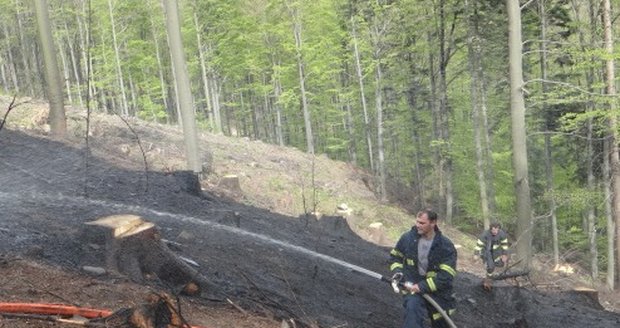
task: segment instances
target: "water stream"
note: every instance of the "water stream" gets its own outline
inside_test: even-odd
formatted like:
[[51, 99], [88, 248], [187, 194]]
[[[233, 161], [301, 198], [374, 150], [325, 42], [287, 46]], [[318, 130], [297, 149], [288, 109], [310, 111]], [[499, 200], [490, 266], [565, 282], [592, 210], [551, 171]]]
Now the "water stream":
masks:
[[212, 228], [229, 232], [238, 235], [248, 237], [261, 242], [274, 245], [318, 259], [329, 262], [376, 279], [381, 279], [382, 275], [378, 273], [333, 257], [310, 250], [306, 248], [283, 241], [272, 238], [266, 235], [247, 231], [234, 227], [210, 221], [202, 220], [195, 217], [156, 210], [141, 206], [131, 205], [110, 201], [100, 200], [78, 196], [69, 196], [61, 194], [56, 195], [37, 193], [33, 192], [29, 193], [21, 193], [17, 194], [13, 193], [0, 192], [0, 200], [25, 201], [35, 199], [38, 201], [45, 201], [47, 204], [56, 206], [60, 204], [64, 205], [69, 204], [82, 205], [87, 204], [120, 210], [153, 215], [160, 217], [166, 217], [195, 224], [208, 226]]

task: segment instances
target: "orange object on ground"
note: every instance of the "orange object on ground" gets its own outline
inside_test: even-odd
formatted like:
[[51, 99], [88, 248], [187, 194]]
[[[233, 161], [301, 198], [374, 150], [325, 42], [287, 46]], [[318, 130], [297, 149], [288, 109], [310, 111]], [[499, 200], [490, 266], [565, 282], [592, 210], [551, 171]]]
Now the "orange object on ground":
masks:
[[78, 315], [90, 319], [99, 318], [111, 315], [113, 312], [109, 310], [102, 310], [78, 307], [64, 304], [52, 304], [30, 303], [0, 303], [0, 312], [11, 313], [18, 313], [39, 314], [52, 315], [69, 316]]
[[[111, 315], [113, 311], [103, 309], [95, 309], [72, 306], [73, 305], [57, 304], [35, 303], [6, 303], [0, 302], [0, 313], [15, 313], [28, 314], [51, 315], [68, 316], [66, 317], [77, 315], [89, 319], [102, 318]], [[196, 326], [192, 326], [189, 328], [206, 328], [208, 327]]]

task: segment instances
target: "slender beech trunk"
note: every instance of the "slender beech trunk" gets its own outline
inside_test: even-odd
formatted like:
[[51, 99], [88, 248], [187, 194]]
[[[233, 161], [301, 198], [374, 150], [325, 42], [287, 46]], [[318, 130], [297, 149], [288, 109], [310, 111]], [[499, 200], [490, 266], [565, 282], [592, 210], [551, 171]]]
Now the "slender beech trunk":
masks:
[[378, 183], [379, 181], [378, 191], [381, 200], [385, 201], [387, 198], [386, 187], [385, 164], [384, 154], [383, 125], [382, 81], [382, 73], [380, 59], [376, 65], [375, 78], [375, 107], [377, 118], [377, 152], [378, 156], [377, 165]]
[[[587, 230], [590, 249], [591, 265], [591, 275], [596, 282], [598, 278], [599, 269], [598, 264], [598, 255], [596, 225], [596, 208], [594, 204], [589, 204], [586, 212], [587, 222]], [[596, 180], [594, 172], [595, 159], [594, 150], [594, 123], [592, 117], [587, 120], [587, 129], [586, 152], [585, 156], [587, 160], [586, 166], [587, 182], [587, 188], [589, 193], [594, 194], [596, 191]], [[596, 37], [596, 31], [597, 19], [590, 4], [588, 11], [591, 27], [590, 40], [586, 43], [584, 32], [581, 28], [578, 32], [580, 46], [585, 54], [590, 46], [591, 48]], [[585, 72], [586, 89], [593, 93], [594, 78], [595, 74], [591, 67]], [[575, 17], [581, 17], [580, 10], [581, 4], [573, 0], [572, 5], [574, 11]], [[586, 112], [592, 112], [594, 108], [592, 99], [586, 103]], [[555, 265], [560, 263], [558, 258]], [[595, 57], [591, 61], [596, 62]], [[603, 172], [605, 177], [608, 173]]]
[[76, 15], [80, 43], [81, 59], [83, 64], [81, 74], [84, 78], [84, 82], [87, 83], [87, 98], [90, 102], [98, 97], [94, 83], [89, 83], [89, 80], [92, 80], [93, 67], [92, 62], [93, 59], [87, 55], [87, 50], [90, 46], [90, 34], [83, 25], [84, 25], [82, 17], [89, 17], [89, 13], [86, 5], [86, 1], [80, 0], [76, 0], [76, 6], [81, 2], [81, 14]]
[[219, 133], [223, 133], [223, 123], [220, 103], [220, 99], [221, 89], [218, 81], [216, 76], [211, 75], [211, 83], [209, 84], [211, 88], [211, 92], [213, 104], [212, 109], [213, 107], [213, 112], [215, 124], [215, 131]]
[[212, 128], [214, 127], [213, 111], [212, 106], [211, 98], [209, 90], [208, 69], [205, 52], [208, 52], [203, 44], [202, 39], [202, 28], [199, 22], [198, 17], [195, 11], [193, 17], [196, 31], [197, 45], [200, 64], [201, 70], [201, 74], [203, 90], [205, 101], [204, 101], [206, 108], [207, 118]]
[[[614, 259], [615, 255], [615, 251], [614, 246], [616, 225], [614, 220], [612, 200], [614, 200], [611, 183], [603, 183], [603, 189], [605, 197], [605, 211], [607, 231], [607, 249], [608, 259]], [[608, 260], [607, 266], [606, 285], [610, 290], [614, 290], [615, 282], [615, 270], [616, 266], [614, 260]], [[610, 160], [609, 156], [605, 156], [603, 163], [603, 181], [612, 181]], [[611, 148], [608, 140], [604, 140], [604, 153], [609, 154]]]
[[509, 56], [511, 119], [514, 179], [514, 184], [516, 197], [517, 223], [517, 238], [516, 245], [517, 255], [522, 261], [521, 267], [530, 268], [532, 263], [532, 227], [533, 229], [528, 171], [526, 136], [525, 105], [523, 91], [522, 52], [521, 22], [519, 0], [506, 0], [508, 19], [509, 38], [508, 42]]
[[177, 95], [179, 99], [183, 124], [184, 138], [188, 164], [188, 168], [198, 175], [201, 171], [201, 165], [198, 154], [197, 132], [194, 111], [194, 103], [192, 98], [191, 87], [189, 77], [187, 70], [183, 44], [181, 36], [180, 26], [177, 2], [173, 0], [164, 0], [164, 5], [166, 16], [166, 24], [171, 47], [170, 48], [175, 77], [175, 84], [179, 86]]
[[[559, 251], [557, 226], [556, 207], [554, 192], [554, 186], [553, 175], [551, 135], [550, 127], [552, 126], [554, 118], [548, 112], [543, 100], [541, 110], [545, 118], [544, 150], [545, 156], [546, 193], [550, 196], [548, 202], [550, 217], [554, 264], [555, 266], [559, 265]], [[547, 82], [547, 38], [546, 34], [547, 30], [546, 15], [545, 0], [538, 0], [539, 9], [539, 13], [541, 21], [541, 42], [539, 42], [541, 78], [543, 80], [542, 87], [542, 92], [544, 98], [548, 91]]]
[[67, 97], [69, 104], [73, 104], [72, 90], [71, 83], [69, 75], [69, 72], [68, 65], [65, 53], [62, 49], [58, 53], [61, 59], [63, 70], [63, 74], [65, 85], [65, 86]]
[[353, 17], [351, 18], [352, 28], [352, 37], [354, 54], [356, 69], [356, 73], [358, 81], [360, 93], [360, 99], [362, 107], [364, 122], [364, 128], [366, 140], [368, 161], [369, 162], [371, 171], [375, 172], [374, 155], [371, 132], [370, 123], [364, 88], [364, 84], [363, 73], [357, 39], [357, 35], [355, 27], [355, 22]]
[[111, 24], [112, 37], [115, 57], [115, 64], [118, 82], [121, 93], [121, 113], [124, 117], [129, 115], [128, 108], [127, 99], [123, 76], [120, 59], [120, 51], [117, 39], [117, 37], [113, 9], [112, 0], [108, 0], [108, 5]]
[[[351, 101], [350, 97], [344, 97], [344, 99], [340, 99], [337, 103], [342, 103], [343, 119], [343, 126], [344, 126], [348, 141], [347, 154], [348, 161], [355, 166], [357, 166], [357, 145], [355, 135], [355, 123], [354, 123], [352, 110]], [[340, 76], [341, 84], [343, 92], [351, 89], [351, 83], [349, 78], [347, 65], [344, 65]]]
[[49, 121], [52, 136], [56, 138], [63, 138], [66, 134], [66, 121], [64, 105], [64, 97], [62, 87], [62, 83], [57, 61], [55, 48], [52, 35], [52, 26], [49, 18], [48, 5], [46, 0], [35, 0], [35, 8], [37, 19], [40, 41], [44, 59], [44, 64], [45, 68], [44, 72], [47, 95], [50, 105], [48, 122]]
[[470, 87], [473, 116], [472, 121], [474, 136], [476, 160], [476, 167], [479, 187], [481, 211], [484, 227], [489, 227], [490, 223], [490, 214], [488, 202], [487, 185], [487, 179], [485, 175], [485, 162], [482, 142], [481, 121], [481, 96], [482, 90], [478, 67], [480, 64], [480, 43], [475, 26], [475, 4], [472, 4], [470, 0], [466, 0], [465, 4], [467, 8], [468, 15], [467, 19], [468, 25], [468, 49], [469, 67], [471, 78], [471, 85]]
[[293, 30], [295, 41], [295, 48], [298, 70], [301, 104], [303, 113], [305, 132], [307, 147], [307, 152], [311, 154], [315, 153], [310, 111], [307, 98], [305, 65], [302, 48], [302, 25], [299, 10], [299, 2], [292, 4], [288, 4], [291, 17], [293, 21]]
[[4, 92], [5, 93], [9, 93], [8, 84], [7, 73], [6, 75], [5, 65], [3, 64], [4, 65], [0, 65], [0, 76], [2, 80], [2, 85]]
[[[15, 0], [17, 30], [19, 37], [19, 43], [22, 55], [21, 58], [23, 67], [20, 75], [25, 79], [24, 83], [26, 88], [28, 89], [32, 97], [37, 97], [35, 85], [37, 81], [32, 78], [35, 76], [34, 70], [37, 65], [28, 61], [30, 56], [25, 56], [28, 52], [28, 48], [29, 44], [26, 40], [24, 34], [25, 28], [24, 30], [22, 19], [23, 14], [20, 8], [20, 0]], [[35, 58], [30, 58], [31, 60], [35, 61]]]
[[439, 8], [440, 10], [439, 46], [439, 108], [440, 132], [443, 150], [440, 155], [441, 169], [445, 178], [444, 192], [445, 208], [445, 219], [447, 223], [451, 223], [453, 215], [453, 205], [454, 199], [452, 175], [452, 160], [450, 140], [450, 132], [449, 111], [447, 89], [447, 69], [450, 53], [450, 45], [446, 46], [449, 41], [446, 32], [446, 21], [445, 12], [446, 0], [440, 0]]
[[[169, 112], [170, 108], [168, 97], [167, 86], [164, 69], [163, 67], [161, 53], [158, 36], [156, 32], [158, 30], [155, 23], [154, 18], [154, 14], [151, 14], [150, 21], [155, 50], [156, 59], [158, 67], [158, 72], [160, 83], [160, 91], [162, 102], [163, 102], [164, 112], [167, 113]], [[154, 13], [151, 0], [147, 2], [152, 13]], [[156, 115], [154, 118], [156, 119]]]
[[[616, 93], [615, 84], [615, 72], [613, 55], [614, 53], [614, 48], [612, 32], [611, 7], [610, 0], [603, 0], [602, 16], [603, 20], [604, 36], [604, 43], [605, 49], [608, 54], [606, 61], [606, 88], [607, 94], [610, 98], [611, 106], [611, 113], [608, 121], [610, 133], [610, 161], [613, 201], [613, 221], [618, 229], [616, 232], [616, 243], [620, 244], [620, 217], [620, 159], [618, 141], [619, 143], [618, 124], [618, 117], [615, 113], [617, 104], [615, 100]], [[620, 263], [620, 251], [616, 253], [617, 258], [615, 263]], [[614, 258], [610, 257], [609, 261]]]
[[[275, 125], [277, 144], [280, 146], [284, 146], [284, 138], [282, 126], [282, 110], [279, 101], [280, 97], [282, 93], [282, 87], [280, 81], [279, 76], [276, 76], [273, 81], [274, 85], [274, 98], [275, 96], [274, 104], [276, 115], [276, 121]], [[280, 66], [279, 62], [277, 66]]]
[[82, 86], [78, 64], [76, 58], [75, 47], [69, 35], [69, 29], [67, 24], [65, 21], [65, 29], [67, 32], [66, 42], [69, 49], [69, 58], [71, 62], [71, 69], [73, 73], [73, 77], [75, 81], [77, 94], [79, 103], [81, 108], [84, 108], [84, 105], [82, 95]]
[[6, 44], [6, 52], [8, 59], [7, 67], [9, 71], [9, 73], [13, 87], [15, 93], [20, 93], [20, 87], [18, 78], [16, 73], [17, 69], [15, 61], [13, 57], [11, 41], [10, 43], [9, 33], [10, 33], [6, 25], [3, 24], [3, 31], [5, 36]]
[[[431, 138], [432, 142], [439, 143], [441, 136], [441, 122], [439, 112], [439, 108], [436, 100], [438, 92], [436, 70], [436, 58], [434, 49], [435, 43], [435, 38], [430, 28], [427, 32], [427, 41], [429, 45], [428, 57], [429, 67], [430, 96], [428, 102], [428, 106], [431, 112], [432, 124]], [[432, 153], [434, 169], [436, 177], [434, 185], [436, 189], [435, 190], [441, 200], [445, 197], [445, 182], [441, 162], [440, 147], [432, 147]], [[422, 194], [421, 197], [425, 197], [427, 195]]]

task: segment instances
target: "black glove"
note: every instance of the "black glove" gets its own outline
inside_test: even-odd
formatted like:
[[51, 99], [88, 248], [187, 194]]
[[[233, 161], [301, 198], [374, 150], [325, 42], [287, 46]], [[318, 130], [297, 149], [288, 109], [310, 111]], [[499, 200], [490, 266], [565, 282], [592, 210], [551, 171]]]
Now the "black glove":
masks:
[[392, 277], [392, 281], [395, 281], [400, 282], [403, 277], [403, 273], [401, 272], [396, 272]]

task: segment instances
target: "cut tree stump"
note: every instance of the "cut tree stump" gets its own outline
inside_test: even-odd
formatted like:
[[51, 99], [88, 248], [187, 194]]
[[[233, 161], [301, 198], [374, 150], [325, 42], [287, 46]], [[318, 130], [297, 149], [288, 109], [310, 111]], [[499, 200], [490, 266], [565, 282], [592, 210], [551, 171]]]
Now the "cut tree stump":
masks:
[[599, 297], [599, 291], [588, 287], [575, 287], [572, 291], [572, 293], [583, 296], [590, 302], [592, 306], [599, 309], [603, 309], [604, 307], [600, 304]]
[[213, 296], [215, 291], [211, 282], [179, 256], [174, 253], [161, 238], [158, 230], [154, 223], [146, 221], [139, 216], [126, 214], [109, 216], [85, 223], [86, 227], [85, 235], [89, 242], [105, 246], [105, 262], [107, 270], [123, 274], [135, 281], [142, 282], [146, 279], [158, 279], [176, 291], [187, 292], [197, 295], [206, 290]]
[[149, 328], [172, 327], [190, 327], [186, 320], [182, 317], [177, 309], [179, 305], [169, 295], [163, 294], [161, 295], [153, 294], [148, 296], [144, 302], [131, 308], [123, 308], [116, 311], [107, 317], [94, 319], [87, 322], [92, 325], [105, 327], [132, 328]]
[[242, 195], [242, 192], [239, 179], [237, 175], [231, 175], [233, 174], [229, 175], [222, 176], [218, 184], [219, 187], [222, 188], [235, 195]]

